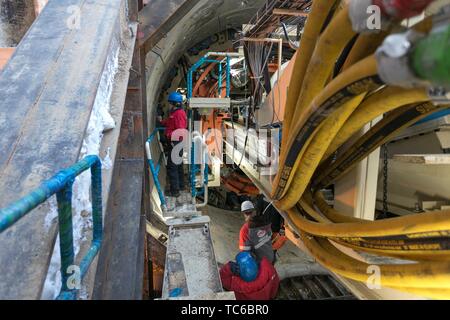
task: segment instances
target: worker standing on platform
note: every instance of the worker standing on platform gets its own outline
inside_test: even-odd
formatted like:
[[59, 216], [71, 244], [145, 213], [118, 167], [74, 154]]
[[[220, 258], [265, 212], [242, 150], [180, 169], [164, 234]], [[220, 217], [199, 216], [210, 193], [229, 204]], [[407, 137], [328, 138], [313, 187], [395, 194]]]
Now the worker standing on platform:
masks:
[[165, 135], [168, 141], [169, 145], [168, 149], [169, 153], [167, 164], [167, 172], [170, 188], [170, 196], [177, 197], [180, 195], [180, 190], [185, 189], [184, 178], [184, 174], [182, 158], [183, 156], [183, 148], [180, 148], [179, 154], [173, 154], [173, 151], [176, 145], [183, 141], [182, 132], [175, 132], [180, 129], [186, 130], [187, 126], [187, 118], [186, 113], [183, 108], [183, 96], [177, 92], [171, 92], [168, 98], [168, 101], [170, 105], [169, 118], [164, 120], [160, 118], [160, 122], [165, 128]]
[[271, 223], [265, 215], [258, 215], [256, 209], [251, 201], [244, 201], [241, 206], [241, 210], [245, 218], [245, 223], [240, 230], [239, 243], [239, 247], [240, 251], [250, 251], [256, 256], [258, 263], [264, 257], [273, 264], [275, 263], [275, 253], [272, 247], [272, 238]]
[[239, 253], [236, 257], [236, 262], [232, 261], [223, 266], [220, 270], [220, 275], [222, 284], [225, 289], [234, 292], [237, 300], [269, 300], [275, 298], [280, 282], [279, 277], [273, 265], [264, 257], [262, 259], [259, 263], [255, 260], [250, 252], [245, 251]]

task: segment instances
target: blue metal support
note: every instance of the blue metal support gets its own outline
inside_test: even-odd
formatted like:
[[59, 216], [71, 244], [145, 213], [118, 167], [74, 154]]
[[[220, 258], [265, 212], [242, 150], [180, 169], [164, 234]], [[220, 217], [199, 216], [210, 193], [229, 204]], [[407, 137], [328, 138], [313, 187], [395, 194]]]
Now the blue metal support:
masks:
[[[225, 61], [226, 75], [226, 96], [228, 99], [230, 95], [231, 85], [231, 69], [230, 58], [227, 54], [225, 60], [208, 59], [208, 55], [206, 55], [201, 58], [189, 69], [187, 77], [187, 99], [192, 98], [193, 90], [193, 75], [195, 71], [199, 68], [205, 63], [217, 63], [219, 68], [218, 83], [218, 93], [220, 97], [222, 88], [223, 64], [224, 60]], [[200, 170], [198, 165], [194, 163], [195, 157], [194, 143], [191, 143], [191, 147], [190, 158], [191, 160], [190, 171], [191, 193], [193, 197], [203, 192], [204, 186], [202, 186], [202, 190], [198, 193], [196, 187], [196, 183], [195, 179], [196, 175]], [[204, 184], [208, 184], [208, 167], [206, 164], [205, 169], [205, 179]], [[192, 121], [192, 110], [188, 110], [188, 122]], [[192, 132], [188, 133], [192, 135]]]
[[159, 173], [160, 171], [163, 154], [162, 153], [156, 165], [155, 163], [154, 163], [151, 155], [150, 146], [156, 136], [157, 133], [166, 129], [164, 128], [156, 128], [149, 137], [146, 142], [147, 160], [150, 168], [150, 172], [151, 174], [159, 196], [163, 210], [167, 207], [167, 204], [165, 198], [159, 179]]
[[416, 125], [424, 123], [444, 117], [448, 115], [450, 115], [450, 108], [448, 109], [441, 110], [432, 114], [417, 122], [413, 125]]
[[222, 86], [222, 65], [220, 62], [219, 67], [218, 84], [218, 93], [219, 97], [221, 96]]
[[63, 170], [58, 173], [53, 177], [45, 181], [37, 188], [30, 193], [19, 200], [0, 210], [0, 233], [6, 230], [35, 208], [46, 201], [52, 196], [56, 194], [58, 206], [58, 214], [60, 241], [62, 285], [60, 294], [56, 299], [76, 299], [78, 290], [68, 286], [69, 276], [73, 274], [68, 273], [69, 267], [74, 265], [74, 256], [72, 214], [72, 187], [76, 177], [86, 170], [91, 169], [91, 190], [93, 225], [93, 239], [89, 250], [80, 263], [80, 282], [84, 277], [89, 267], [101, 247], [103, 228], [102, 189], [101, 166], [101, 162], [98, 156], [92, 155], [86, 157], [71, 167]]
[[[215, 63], [219, 64], [219, 95], [221, 90], [221, 86], [222, 70], [223, 69], [221, 60], [210, 59], [209, 60], [207, 56], [204, 56], [192, 66], [191, 67], [188, 72], [187, 81], [187, 99], [189, 99], [192, 97], [193, 89], [193, 73], [198, 69], [205, 63]], [[227, 64], [229, 64], [229, 57], [227, 57]], [[229, 89], [229, 85], [227, 85], [228, 90]]]
[[230, 96], [230, 90], [231, 76], [230, 78], [231, 72], [230, 58], [228, 55], [226, 58], [226, 98], [229, 98]]

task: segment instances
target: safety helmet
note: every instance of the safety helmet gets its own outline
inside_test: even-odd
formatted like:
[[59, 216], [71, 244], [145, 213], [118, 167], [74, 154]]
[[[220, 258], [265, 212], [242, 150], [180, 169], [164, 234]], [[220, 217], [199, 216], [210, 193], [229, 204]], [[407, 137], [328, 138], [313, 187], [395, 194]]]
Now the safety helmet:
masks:
[[246, 251], [243, 251], [236, 255], [236, 261], [239, 267], [239, 274], [240, 278], [247, 282], [249, 282], [253, 281], [257, 278], [258, 274], [258, 265], [256, 261], [250, 252]]
[[241, 205], [241, 210], [244, 214], [245, 213], [255, 210], [255, 208], [252, 202], [247, 200], [248, 201], [244, 201]]
[[180, 93], [176, 92], [173, 92], [169, 94], [168, 98], [168, 102], [171, 103], [183, 103], [183, 97]]

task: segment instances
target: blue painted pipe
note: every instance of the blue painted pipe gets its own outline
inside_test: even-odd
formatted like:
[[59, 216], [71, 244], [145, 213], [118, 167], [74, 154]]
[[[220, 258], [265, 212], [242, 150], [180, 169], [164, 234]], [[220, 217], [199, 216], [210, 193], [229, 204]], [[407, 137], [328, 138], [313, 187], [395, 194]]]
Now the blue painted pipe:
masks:
[[68, 291], [68, 281], [70, 274], [67, 272], [70, 266], [74, 265], [74, 253], [73, 234], [72, 211], [72, 188], [74, 180], [70, 180], [61, 191], [57, 192], [58, 214], [60, 248], [61, 264], [60, 268], [62, 285], [61, 290], [64, 291]]
[[230, 76], [231, 72], [230, 58], [228, 55], [226, 58], [226, 98], [229, 98], [230, 96], [230, 92], [231, 86], [230, 84], [231, 80]]
[[[159, 172], [159, 164], [156, 168], [154, 162], [153, 164], [153, 159], [147, 159], [147, 161], [149, 165], [151, 174], [159, 196], [160, 200], [162, 206], [166, 206], [166, 202], [164, 194], [162, 190], [161, 184], [160, 184], [158, 176]], [[147, 141], [150, 145], [153, 141], [156, 135], [159, 131], [163, 131], [166, 129], [164, 128], [156, 128], [152, 133], [147, 140]], [[162, 158], [159, 158], [161, 159], [157, 162], [160, 162]]]
[[444, 109], [446, 110], [441, 110], [432, 114], [417, 122], [413, 125], [416, 125], [428, 122], [445, 116], [450, 115], [450, 109]]
[[90, 248], [80, 264], [80, 283], [85, 276], [90, 265], [100, 249], [102, 241], [103, 227], [102, 190], [101, 162], [98, 156], [92, 155], [86, 157], [71, 167], [61, 171], [51, 178], [43, 182], [40, 186], [24, 197], [8, 206], [0, 210], [0, 233], [6, 230], [36, 207], [44, 202], [53, 195], [56, 194], [58, 206], [58, 213], [61, 259], [61, 270], [62, 280], [61, 291], [57, 299], [62, 300], [72, 300], [77, 298], [77, 290], [68, 287], [68, 283], [69, 277], [68, 270], [70, 266], [74, 265], [73, 227], [72, 218], [72, 189], [75, 178], [83, 172], [90, 168], [91, 170], [91, 191], [93, 223], [93, 239]]
[[0, 234], [7, 229], [36, 207], [44, 202], [53, 195], [63, 189], [69, 181], [73, 181], [78, 175], [92, 166], [98, 161], [101, 167], [100, 159], [96, 156], [88, 156], [73, 166], [59, 172], [52, 178], [43, 182], [40, 186], [24, 197], [4, 208], [0, 209]]
[[218, 95], [220, 98], [222, 86], [222, 64], [219, 64], [219, 68], [218, 85]]

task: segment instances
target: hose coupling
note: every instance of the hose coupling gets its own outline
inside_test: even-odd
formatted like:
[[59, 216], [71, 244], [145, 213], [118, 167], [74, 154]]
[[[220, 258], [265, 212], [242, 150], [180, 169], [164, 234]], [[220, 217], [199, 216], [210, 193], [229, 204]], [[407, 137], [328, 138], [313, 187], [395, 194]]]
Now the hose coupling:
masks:
[[375, 53], [378, 67], [378, 74], [385, 84], [409, 88], [429, 86], [429, 82], [418, 77], [410, 65], [410, 54], [415, 43], [420, 38], [424, 36], [410, 29], [408, 32], [399, 34], [394, 34], [387, 37]]
[[450, 24], [448, 24], [448, 18], [449, 10], [442, 13], [448, 17], [445, 19], [440, 18], [435, 20], [435, 27], [426, 35], [422, 34], [412, 30], [402, 34], [395, 34], [387, 37], [376, 53], [379, 75], [383, 81], [388, 84], [409, 88], [414, 87], [428, 87], [430, 99], [435, 102], [444, 102], [448, 103], [449, 99], [450, 85], [450, 58], [448, 54], [450, 50]]

